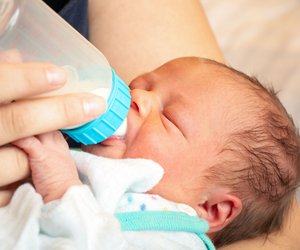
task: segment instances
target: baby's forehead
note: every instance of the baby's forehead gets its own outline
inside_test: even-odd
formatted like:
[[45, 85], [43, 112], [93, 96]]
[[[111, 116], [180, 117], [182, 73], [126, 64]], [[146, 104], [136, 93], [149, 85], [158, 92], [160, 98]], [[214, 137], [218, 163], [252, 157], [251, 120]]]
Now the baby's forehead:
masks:
[[203, 82], [203, 75], [199, 75], [198, 79], [199, 83], [195, 83], [195, 89], [189, 93], [196, 98], [194, 104], [199, 106], [199, 109], [202, 109], [201, 105], [205, 105], [204, 108], [209, 109], [209, 112], [219, 113], [219, 116], [214, 116], [215, 119], [219, 118], [219, 122], [220, 126], [234, 126], [234, 124], [238, 124], [239, 126], [243, 126], [249, 124], [249, 120], [254, 119], [259, 111], [264, 107], [266, 108], [267, 104], [266, 99], [270, 99], [267, 92], [254, 82], [252, 82], [252, 79], [223, 65], [213, 63], [213, 69], [206, 73], [215, 74], [214, 76], [206, 78], [206, 82]]
[[[199, 93], [207, 95], [208, 97], [211, 95], [216, 95], [220, 98], [220, 102], [223, 99], [230, 98], [232, 101], [237, 100], [241, 101], [245, 98], [258, 98], [257, 93], [259, 88], [252, 82], [250, 78], [246, 77], [223, 65], [217, 64], [205, 64], [209, 67], [202, 68], [198, 75], [196, 74], [194, 81], [185, 84], [188, 86], [192, 86], [193, 91], [189, 91], [190, 95], [198, 95]], [[188, 92], [188, 88], [186, 91]]]
[[[211, 66], [211, 70], [207, 73], [214, 74], [214, 76], [211, 81], [211, 82], [217, 90], [226, 93], [226, 92], [231, 93], [238, 99], [246, 100], [250, 101], [255, 99], [255, 102], [260, 102], [264, 100], [269, 94], [256, 78], [247, 75], [241, 72], [222, 64], [215, 62], [210, 62], [205, 64]], [[247, 102], [249, 106], [253, 105], [255, 103]]]

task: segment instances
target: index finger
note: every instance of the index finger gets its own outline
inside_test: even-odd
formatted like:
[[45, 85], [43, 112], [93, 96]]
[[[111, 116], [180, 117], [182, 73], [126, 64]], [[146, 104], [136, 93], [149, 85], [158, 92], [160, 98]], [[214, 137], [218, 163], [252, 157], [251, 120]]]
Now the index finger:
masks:
[[66, 72], [61, 68], [51, 64], [43, 63], [2, 63], [0, 66], [0, 103], [4, 103], [19, 99], [53, 90], [63, 86], [67, 79]]
[[106, 103], [104, 99], [93, 94], [82, 93], [80, 94], [74, 94], [31, 99], [14, 102], [6, 105], [0, 106], [0, 145], [2, 145], [24, 137], [38, 134], [84, 123], [96, 118], [104, 112], [106, 108]]

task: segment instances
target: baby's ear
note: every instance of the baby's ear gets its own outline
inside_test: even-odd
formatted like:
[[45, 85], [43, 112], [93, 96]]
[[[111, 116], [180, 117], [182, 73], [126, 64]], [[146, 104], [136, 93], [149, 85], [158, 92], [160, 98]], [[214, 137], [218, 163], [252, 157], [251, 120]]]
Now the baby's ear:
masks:
[[241, 212], [242, 206], [241, 200], [237, 197], [233, 195], [226, 193], [221, 192], [217, 194], [210, 194], [210, 197], [198, 204], [198, 209], [197, 211], [199, 216], [204, 219], [209, 223], [209, 229], [208, 233], [212, 233], [218, 231], [222, 229], [227, 225]]

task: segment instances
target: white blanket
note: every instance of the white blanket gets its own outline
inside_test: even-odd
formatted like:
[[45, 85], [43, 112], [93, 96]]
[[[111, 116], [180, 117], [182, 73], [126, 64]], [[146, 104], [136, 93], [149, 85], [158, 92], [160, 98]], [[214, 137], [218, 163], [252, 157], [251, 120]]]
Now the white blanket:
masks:
[[150, 189], [159, 181], [163, 174], [162, 168], [157, 164], [148, 160], [114, 160], [98, 157], [81, 152], [73, 152], [81, 177], [85, 185], [71, 187], [61, 199], [45, 204], [31, 185], [26, 184], [18, 188], [10, 204], [6, 207], [0, 209], [0, 249], [28, 249], [32, 250], [39, 249], [106, 249], [110, 250], [119, 249], [205, 249], [204, 244], [195, 234], [182, 232], [174, 232], [170, 233], [150, 231], [134, 232], [121, 232], [119, 223], [113, 215], [117, 208], [119, 201], [125, 192], [144, 192]]

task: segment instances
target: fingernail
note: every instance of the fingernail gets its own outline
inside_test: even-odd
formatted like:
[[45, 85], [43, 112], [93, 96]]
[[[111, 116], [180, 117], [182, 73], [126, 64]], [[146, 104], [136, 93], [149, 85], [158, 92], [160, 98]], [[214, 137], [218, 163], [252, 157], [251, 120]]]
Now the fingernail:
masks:
[[51, 67], [46, 70], [46, 75], [47, 79], [50, 84], [59, 85], [60, 85], [66, 82], [67, 78], [66, 73], [62, 68], [58, 67]]
[[95, 97], [87, 99], [83, 103], [83, 108], [85, 113], [90, 116], [95, 117], [100, 115], [104, 113], [106, 108], [106, 103], [103, 98], [99, 97]]

